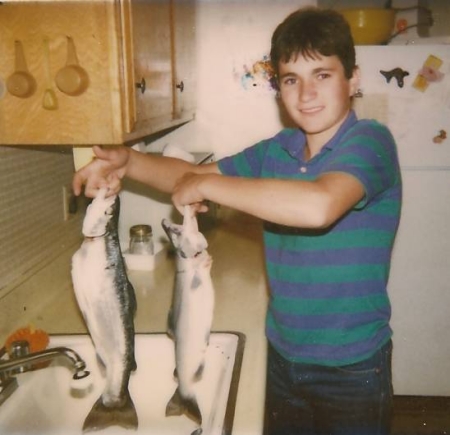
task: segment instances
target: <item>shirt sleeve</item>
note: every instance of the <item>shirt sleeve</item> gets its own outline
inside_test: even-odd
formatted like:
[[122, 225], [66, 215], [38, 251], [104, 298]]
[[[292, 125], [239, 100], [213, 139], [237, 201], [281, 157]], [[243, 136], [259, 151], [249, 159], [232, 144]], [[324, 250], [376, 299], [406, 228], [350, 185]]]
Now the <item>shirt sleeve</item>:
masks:
[[223, 158], [218, 161], [219, 170], [223, 175], [234, 176], [249, 177], [256, 178], [260, 176], [268, 145], [268, 140], [264, 140], [234, 155]]
[[340, 145], [333, 149], [334, 156], [325, 166], [322, 172], [344, 172], [353, 175], [363, 184], [365, 191], [365, 196], [356, 207], [361, 209], [377, 195], [398, 183], [400, 175], [396, 144], [389, 130], [381, 124], [372, 120], [364, 120], [359, 122], [345, 134]]

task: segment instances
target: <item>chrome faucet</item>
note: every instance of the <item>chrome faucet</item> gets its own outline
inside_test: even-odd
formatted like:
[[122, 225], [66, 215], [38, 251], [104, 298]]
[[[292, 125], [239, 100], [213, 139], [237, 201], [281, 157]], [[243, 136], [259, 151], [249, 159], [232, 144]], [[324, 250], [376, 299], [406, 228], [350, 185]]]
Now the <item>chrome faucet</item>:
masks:
[[8, 360], [2, 357], [7, 353], [5, 348], [0, 349], [0, 406], [10, 397], [19, 386], [15, 374], [22, 373], [39, 368], [38, 364], [56, 359], [62, 357], [68, 360], [75, 372], [72, 379], [82, 379], [89, 376], [89, 372], [86, 368], [86, 364], [75, 351], [66, 347], [56, 347], [38, 352], [29, 353], [29, 346], [27, 341], [23, 340], [12, 342], [11, 349], [11, 354]]
[[89, 376], [90, 372], [86, 370], [86, 365], [83, 359], [76, 352], [69, 348], [65, 347], [56, 347], [37, 352], [22, 354], [19, 356], [4, 360], [0, 360], [0, 376], [14, 372], [23, 372], [34, 369], [36, 364], [50, 361], [62, 357], [69, 361], [75, 371], [73, 378], [74, 380], [82, 379]]
[[39, 368], [38, 364], [41, 363], [51, 361], [58, 358], [63, 357], [70, 363], [75, 372], [73, 376], [74, 380], [82, 379], [89, 376], [90, 372], [86, 370], [86, 364], [78, 354], [70, 348], [64, 347], [56, 347], [33, 353], [29, 353], [29, 345], [27, 341], [17, 341], [11, 344], [11, 354], [9, 359], [3, 359], [3, 355], [7, 353], [3, 347], [0, 357], [0, 405], [8, 399], [18, 387], [17, 379], [14, 375]]

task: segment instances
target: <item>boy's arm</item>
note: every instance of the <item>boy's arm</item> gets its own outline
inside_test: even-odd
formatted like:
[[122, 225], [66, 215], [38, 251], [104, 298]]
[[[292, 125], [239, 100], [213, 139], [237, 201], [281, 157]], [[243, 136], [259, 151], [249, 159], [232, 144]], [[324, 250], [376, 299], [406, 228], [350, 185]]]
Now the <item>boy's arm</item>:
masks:
[[352, 175], [341, 172], [326, 173], [314, 181], [267, 179], [259, 179], [222, 176], [214, 174], [187, 174], [176, 183], [172, 198], [175, 205], [181, 210], [183, 205], [208, 200], [245, 212], [271, 222], [289, 226], [308, 228], [325, 228], [334, 223], [362, 199], [365, 193], [364, 188], [360, 181]]
[[149, 154], [140, 153], [130, 148], [125, 147], [101, 148], [97, 146], [93, 148], [96, 157], [93, 161], [76, 172], [73, 178], [73, 188], [75, 195], [79, 195], [85, 184], [85, 196], [94, 197], [99, 187], [108, 187], [108, 194], [111, 195], [119, 192], [121, 187], [121, 181], [125, 176], [164, 192], [172, 192], [176, 180], [187, 172], [204, 173], [220, 173], [215, 163], [204, 165], [196, 165], [178, 159]]
[[169, 193], [173, 191], [176, 181], [181, 178], [184, 174], [189, 173], [203, 174], [212, 173], [219, 174], [219, 170], [216, 163], [212, 163], [204, 165], [199, 165], [175, 158], [162, 156], [149, 153], [145, 154], [139, 153], [130, 149], [130, 159], [127, 167], [126, 176], [163, 192]]

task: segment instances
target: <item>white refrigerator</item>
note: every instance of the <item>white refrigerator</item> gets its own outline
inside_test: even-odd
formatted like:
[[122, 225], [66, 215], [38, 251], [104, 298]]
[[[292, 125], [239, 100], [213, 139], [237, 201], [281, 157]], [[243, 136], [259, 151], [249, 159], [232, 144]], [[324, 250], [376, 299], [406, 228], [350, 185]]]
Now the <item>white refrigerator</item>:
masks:
[[394, 332], [393, 382], [396, 394], [417, 395], [450, 395], [450, 140], [447, 136], [450, 132], [450, 45], [403, 46], [357, 46], [357, 61], [361, 69], [361, 98], [355, 98], [355, 110], [359, 116], [378, 119], [389, 126], [397, 142], [404, 186], [404, 198], [399, 232], [394, 249], [391, 275], [388, 288], [392, 303], [392, 325]]

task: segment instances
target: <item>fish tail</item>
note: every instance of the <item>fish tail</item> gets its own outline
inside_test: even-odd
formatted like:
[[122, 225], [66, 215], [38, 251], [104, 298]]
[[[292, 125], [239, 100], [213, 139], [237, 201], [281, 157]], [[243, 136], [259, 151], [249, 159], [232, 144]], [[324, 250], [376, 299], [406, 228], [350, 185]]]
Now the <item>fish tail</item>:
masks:
[[125, 404], [119, 407], [109, 407], [104, 405], [101, 397], [96, 401], [84, 422], [83, 427], [83, 432], [87, 432], [101, 430], [114, 425], [123, 427], [127, 429], [137, 429], [138, 425], [138, 418], [134, 404], [129, 394], [127, 394]]
[[179, 416], [184, 414], [195, 422], [201, 426], [202, 422], [202, 418], [200, 410], [197, 401], [195, 397], [182, 397], [180, 393], [178, 387], [170, 400], [167, 405], [166, 410], [166, 416]]

